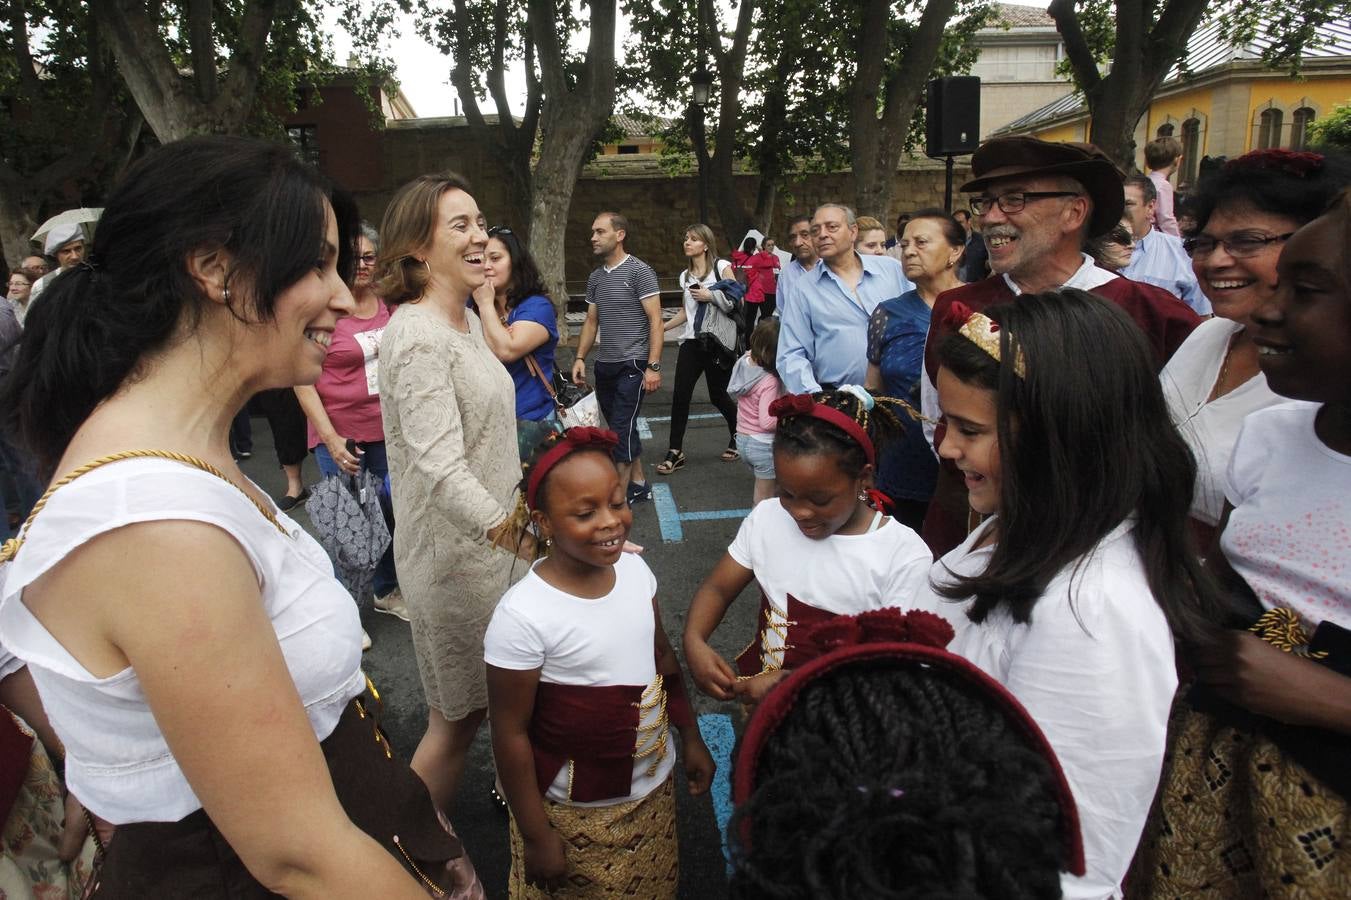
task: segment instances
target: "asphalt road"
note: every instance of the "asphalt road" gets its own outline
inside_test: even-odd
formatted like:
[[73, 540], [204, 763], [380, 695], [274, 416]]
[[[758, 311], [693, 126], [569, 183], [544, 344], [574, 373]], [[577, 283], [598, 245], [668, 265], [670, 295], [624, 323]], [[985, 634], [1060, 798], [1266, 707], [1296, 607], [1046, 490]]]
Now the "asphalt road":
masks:
[[[643, 444], [649, 482], [668, 491], [669, 502], [636, 506], [631, 539], [645, 547], [644, 557], [656, 575], [664, 625], [677, 650], [692, 594], [735, 536], [741, 512], [751, 505], [752, 477], [744, 462], [726, 463], [717, 458], [726, 445], [726, 427], [709, 402], [703, 381], [696, 389], [684, 449], [689, 461], [684, 468], [668, 477], [657, 476], [651, 469], [666, 453], [676, 348], [668, 344], [663, 359], [665, 369], [662, 388], [645, 400], [642, 411], [653, 436]], [[394, 617], [375, 613], [368, 606], [362, 610], [363, 623], [374, 641], [364, 665], [384, 698], [386, 730], [397, 751], [409, 758], [426, 725], [426, 712], [407, 625]], [[505, 897], [510, 860], [506, 816], [491, 805], [489, 793], [494, 778], [487, 728], [477, 738], [451, 818], [476, 866], [490, 898]], [[690, 798], [680, 785], [677, 795], [681, 848], [680, 897], [701, 900], [726, 896], [726, 868], [711, 797]], [[285, 488], [265, 419], [253, 418], [254, 457], [243, 464], [249, 476], [276, 496]], [[729, 658], [746, 645], [755, 627], [756, 604], [749, 592], [733, 605], [713, 644]], [[691, 695], [703, 729], [730, 745], [730, 724], [740, 725], [740, 710], [701, 695], [691, 685]], [[320, 477], [312, 458], [304, 464], [307, 484]], [[294, 516], [308, 529], [308, 519], [299, 507]], [[665, 527], [659, 519], [658, 505], [664, 509]], [[571, 360], [567, 350], [559, 356]]]

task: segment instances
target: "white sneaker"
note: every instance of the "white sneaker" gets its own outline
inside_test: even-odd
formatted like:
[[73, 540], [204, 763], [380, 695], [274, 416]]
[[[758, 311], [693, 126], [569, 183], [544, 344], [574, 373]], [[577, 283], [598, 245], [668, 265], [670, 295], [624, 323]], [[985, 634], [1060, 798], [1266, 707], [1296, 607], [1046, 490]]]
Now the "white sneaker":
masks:
[[362, 647], [362, 651], [365, 652], [370, 650], [372, 646], [372, 640], [368, 633], [363, 628]]
[[402, 597], [400, 589], [396, 588], [383, 597], [375, 597], [373, 603], [376, 611], [394, 615], [407, 623], [410, 619], [405, 602]]

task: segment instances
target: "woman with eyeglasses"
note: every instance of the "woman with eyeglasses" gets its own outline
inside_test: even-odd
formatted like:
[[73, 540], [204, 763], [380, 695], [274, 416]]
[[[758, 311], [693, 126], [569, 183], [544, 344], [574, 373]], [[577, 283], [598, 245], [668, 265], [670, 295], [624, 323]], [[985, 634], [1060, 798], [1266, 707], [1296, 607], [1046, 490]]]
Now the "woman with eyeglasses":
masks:
[[[373, 290], [372, 278], [377, 260], [379, 236], [371, 226], [363, 222], [357, 242], [356, 267], [351, 289], [355, 303], [354, 313], [338, 321], [325, 360], [322, 374], [317, 383], [293, 388], [307, 419], [307, 446], [312, 450], [321, 473], [326, 477], [338, 474], [354, 475], [364, 468], [383, 481], [388, 474], [384, 432], [380, 406], [378, 372], [380, 342], [391, 312]], [[392, 541], [377, 565], [374, 575], [374, 609], [408, 621], [409, 617], [397, 582]], [[394, 524], [389, 503], [382, 503], [391, 532]], [[369, 636], [362, 641], [369, 648]]]
[[1336, 192], [1351, 182], [1351, 160], [1337, 153], [1258, 150], [1230, 160], [1213, 177], [1203, 182], [1191, 205], [1196, 218], [1196, 231], [1183, 242], [1201, 287], [1213, 306], [1214, 318], [1202, 323], [1176, 351], [1160, 376], [1172, 416], [1197, 459], [1198, 471], [1191, 515], [1202, 549], [1209, 549], [1224, 505], [1224, 478], [1243, 417], [1282, 401], [1268, 386], [1258, 364], [1259, 352], [1251, 337], [1252, 313], [1275, 291], [1278, 281], [1276, 267], [1284, 242], [1299, 228], [1316, 218]]
[[489, 229], [484, 261], [484, 285], [475, 292], [475, 309], [479, 316], [485, 341], [494, 354], [506, 367], [514, 382], [518, 453], [523, 461], [550, 430], [558, 428], [553, 397], [545, 383], [552, 381], [555, 371], [555, 354], [559, 339], [557, 315], [538, 267], [525, 244], [510, 228], [495, 226]]
[[32, 280], [29, 275], [20, 269], [16, 269], [10, 274], [7, 287], [6, 299], [13, 310], [18, 323], [22, 326], [32, 288]]

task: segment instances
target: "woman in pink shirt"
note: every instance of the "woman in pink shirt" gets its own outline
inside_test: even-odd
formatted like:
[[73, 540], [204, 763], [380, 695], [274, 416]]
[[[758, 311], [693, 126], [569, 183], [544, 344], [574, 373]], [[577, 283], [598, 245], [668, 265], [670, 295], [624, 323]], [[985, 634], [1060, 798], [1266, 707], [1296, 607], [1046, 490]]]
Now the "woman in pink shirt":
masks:
[[[373, 290], [371, 279], [377, 259], [378, 236], [374, 229], [363, 223], [358, 241], [357, 266], [352, 286], [355, 313], [337, 321], [319, 381], [312, 386], [303, 385], [293, 388], [308, 420], [308, 446], [312, 449], [321, 473], [326, 477], [341, 473], [353, 476], [364, 467], [382, 480], [388, 477], [384, 432], [379, 400], [378, 367], [380, 341], [391, 312]], [[391, 541], [374, 572], [375, 609], [408, 621], [408, 614], [398, 586]], [[394, 525], [387, 496], [380, 497], [391, 533]]]

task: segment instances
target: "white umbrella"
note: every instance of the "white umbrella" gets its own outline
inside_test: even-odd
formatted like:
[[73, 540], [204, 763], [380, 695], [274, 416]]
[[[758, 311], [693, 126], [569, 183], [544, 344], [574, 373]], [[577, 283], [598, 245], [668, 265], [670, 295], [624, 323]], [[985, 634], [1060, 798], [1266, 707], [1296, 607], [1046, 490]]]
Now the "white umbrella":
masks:
[[32, 236], [32, 240], [41, 244], [49, 232], [58, 226], [72, 224], [82, 225], [96, 222], [103, 212], [103, 208], [78, 208], [65, 211], [45, 221]]

